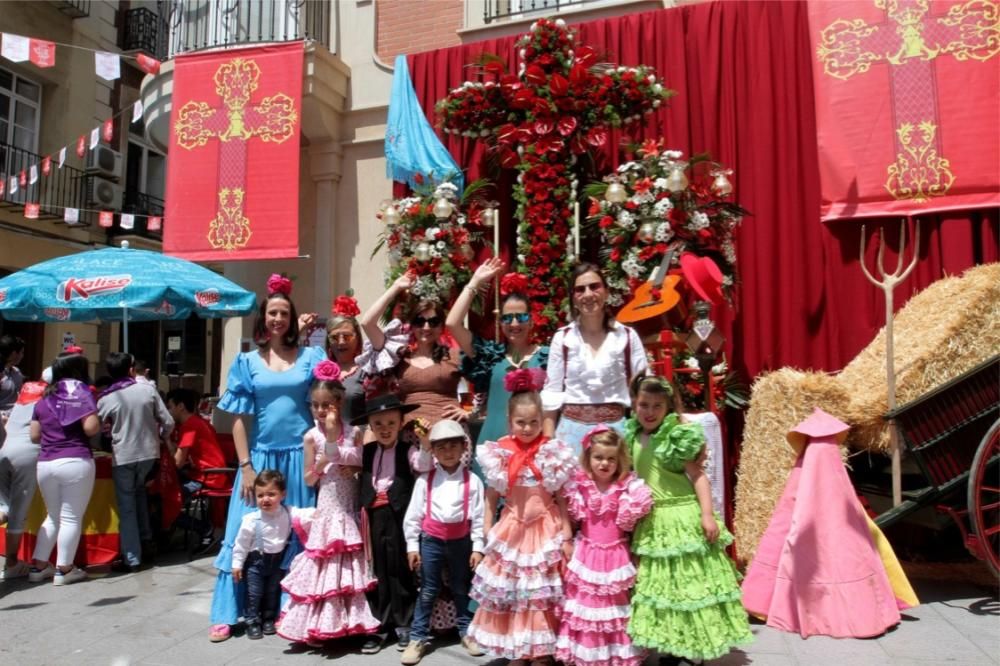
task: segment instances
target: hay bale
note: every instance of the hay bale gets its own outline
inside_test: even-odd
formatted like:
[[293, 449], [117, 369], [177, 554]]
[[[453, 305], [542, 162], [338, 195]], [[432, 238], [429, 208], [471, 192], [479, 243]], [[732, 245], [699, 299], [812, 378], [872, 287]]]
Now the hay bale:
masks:
[[796, 454], [785, 439], [786, 433], [818, 407], [844, 421], [849, 398], [841, 383], [834, 377], [824, 374], [784, 368], [761, 376], [754, 382], [746, 421], [737, 477], [735, 497], [734, 528], [738, 559], [744, 564], [752, 558], [784, 488], [787, 477], [796, 460]]
[[[993, 263], [970, 268], [960, 277], [949, 277], [936, 281], [910, 299], [894, 317], [894, 350], [896, 374], [896, 398], [899, 405], [915, 399], [989, 359], [1000, 347], [1000, 264]], [[875, 338], [836, 378], [849, 393], [851, 399], [844, 420], [853, 426], [847, 441], [850, 447], [885, 453], [889, 448], [889, 435], [883, 416], [888, 409], [888, 401], [885, 368], [885, 331], [884, 327]]]

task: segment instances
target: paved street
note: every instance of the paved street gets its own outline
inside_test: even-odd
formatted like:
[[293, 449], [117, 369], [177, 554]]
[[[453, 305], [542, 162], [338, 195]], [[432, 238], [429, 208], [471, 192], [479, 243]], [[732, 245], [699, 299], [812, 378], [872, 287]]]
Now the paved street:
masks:
[[[398, 664], [399, 653], [391, 648], [376, 656], [360, 656], [357, 643], [335, 644], [325, 650], [297, 649], [275, 636], [254, 642], [238, 637], [221, 644], [212, 644], [206, 639], [213, 574], [210, 557], [188, 563], [179, 556], [164, 565], [132, 575], [110, 574], [58, 589], [50, 584], [30, 585], [24, 579], [1, 585], [0, 595], [0, 664], [18, 665], [47, 664], [177, 665], [279, 663], [290, 664], [316, 664], [347, 655], [351, 664], [363, 663], [378, 666]], [[859, 666], [893, 664], [946, 664], [983, 665], [1000, 663], [1000, 604], [993, 590], [968, 584], [915, 580], [915, 586], [925, 605], [906, 613], [904, 621], [896, 630], [876, 640], [836, 640], [819, 637], [806, 640], [756, 625], [754, 645], [711, 663], [718, 666], [761, 665]], [[471, 659], [455, 643], [440, 646], [422, 662], [430, 666], [474, 663], [502, 666], [503, 662]]]

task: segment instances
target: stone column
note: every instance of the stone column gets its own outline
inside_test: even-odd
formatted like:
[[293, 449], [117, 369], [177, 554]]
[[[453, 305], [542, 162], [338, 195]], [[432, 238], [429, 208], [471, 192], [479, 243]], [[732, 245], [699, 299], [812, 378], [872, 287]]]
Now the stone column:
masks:
[[342, 176], [342, 163], [343, 151], [338, 141], [327, 141], [322, 143], [310, 145], [308, 149], [311, 176], [315, 185], [315, 245], [313, 261], [314, 269], [314, 299], [315, 311], [324, 316], [328, 315], [334, 291], [335, 275], [335, 262], [337, 258], [337, 244], [335, 222], [335, 215], [338, 205], [339, 184]]

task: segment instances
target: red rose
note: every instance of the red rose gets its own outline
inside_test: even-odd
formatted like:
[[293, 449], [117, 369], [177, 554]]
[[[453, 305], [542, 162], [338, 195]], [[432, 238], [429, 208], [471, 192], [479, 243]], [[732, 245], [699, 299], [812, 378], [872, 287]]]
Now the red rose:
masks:
[[566, 78], [556, 72], [552, 76], [549, 83], [549, 87], [552, 94], [557, 97], [563, 97], [568, 93], [569, 87], [569, 83]]
[[577, 119], [572, 116], [563, 116], [558, 122], [558, 132], [564, 136], [567, 136], [573, 133], [577, 126]]
[[614, 219], [610, 216], [606, 215], [601, 218], [599, 222], [599, 227], [602, 229], [606, 229], [610, 227], [614, 224]]
[[607, 130], [602, 126], [597, 126], [590, 129], [587, 133], [586, 139], [588, 144], [597, 148], [602, 148], [606, 143], [608, 139]]

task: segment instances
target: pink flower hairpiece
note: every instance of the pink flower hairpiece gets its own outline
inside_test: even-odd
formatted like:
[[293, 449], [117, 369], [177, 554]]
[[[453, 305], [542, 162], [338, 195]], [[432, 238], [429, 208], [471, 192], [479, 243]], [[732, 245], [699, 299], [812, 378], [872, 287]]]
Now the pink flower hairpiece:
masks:
[[546, 374], [539, 368], [525, 368], [511, 371], [504, 376], [504, 386], [507, 391], [511, 393], [528, 392], [536, 392], [541, 390], [545, 384]]
[[355, 317], [361, 313], [357, 300], [350, 295], [342, 295], [336, 297], [331, 310], [332, 314], [350, 318]]
[[342, 372], [340, 366], [332, 360], [324, 360], [313, 367], [313, 375], [316, 380], [322, 381], [339, 382], [342, 376]]
[[267, 281], [267, 285], [268, 295], [279, 293], [287, 297], [291, 295], [292, 287], [292, 281], [288, 278], [279, 274], [272, 274]]
[[76, 345], [69, 345], [64, 350], [65, 353], [74, 354], [83, 354], [85, 350], [81, 347]]
[[611, 428], [605, 424], [598, 424], [585, 434], [582, 440], [582, 446], [583, 450], [588, 450], [590, 447], [592, 442], [592, 438], [597, 435], [611, 430]]

